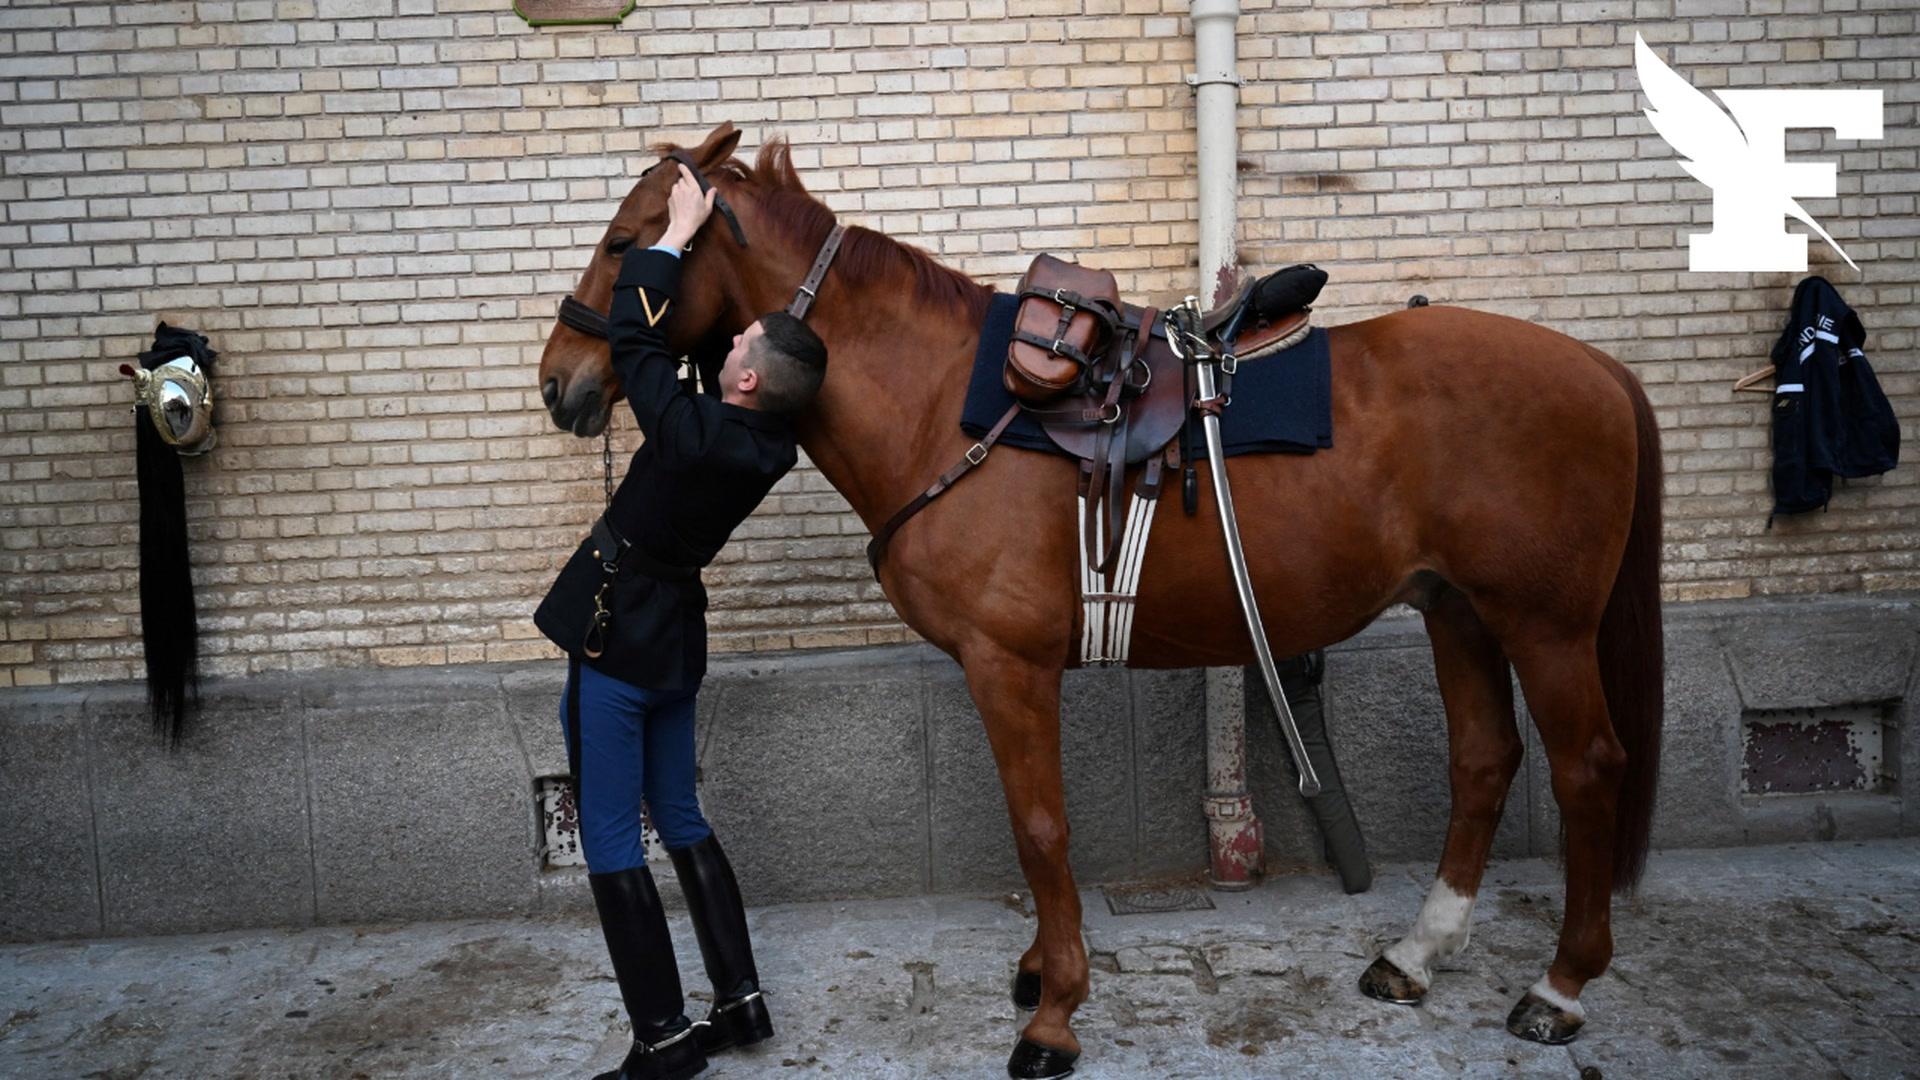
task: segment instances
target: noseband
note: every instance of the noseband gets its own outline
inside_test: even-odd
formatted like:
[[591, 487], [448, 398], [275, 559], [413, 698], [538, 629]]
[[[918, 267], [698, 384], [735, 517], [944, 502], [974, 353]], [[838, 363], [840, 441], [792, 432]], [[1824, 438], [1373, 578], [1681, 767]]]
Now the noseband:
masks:
[[[844, 233], [844, 226], [836, 223], [825, 240], [808, 275], [786, 310], [795, 317], [804, 318], [839, 247]], [[603, 341], [611, 339], [608, 316], [569, 295], [559, 302], [558, 319], [560, 323], [579, 332]], [[689, 154], [683, 150], [674, 150], [643, 172], [643, 177], [671, 161], [687, 166], [704, 194], [713, 186]], [[714, 207], [726, 220], [737, 243], [743, 248], [749, 246], [744, 231], [724, 194], [716, 193]]]
[[586, 335], [605, 341], [610, 339], [609, 321], [608, 316], [581, 302], [570, 295], [559, 301], [558, 320], [564, 325]]

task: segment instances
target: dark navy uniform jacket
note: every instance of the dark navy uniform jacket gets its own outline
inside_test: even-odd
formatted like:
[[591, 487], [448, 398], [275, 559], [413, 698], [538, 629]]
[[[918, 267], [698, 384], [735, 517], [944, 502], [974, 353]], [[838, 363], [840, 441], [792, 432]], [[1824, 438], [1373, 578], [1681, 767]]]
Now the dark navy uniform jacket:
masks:
[[1865, 477], [1888, 471], [1897, 463], [1899, 432], [1897, 420], [1864, 352], [1865, 332], [1862, 322], [1826, 279], [1814, 275], [1803, 280], [1796, 289], [1785, 330], [1772, 351], [1776, 383], [1773, 413], [1773, 514], [1797, 513], [1826, 506], [1834, 477]]
[[670, 691], [697, 684], [706, 671], [706, 592], [697, 575], [797, 458], [793, 428], [786, 416], [734, 405], [683, 388], [663, 337], [680, 273], [680, 259], [665, 250], [634, 249], [623, 258], [610, 311], [611, 360], [645, 438], [613, 496], [607, 521], [634, 548], [622, 559], [608, 606], [613, 611], [601, 657], [585, 658], [582, 647], [594, 610], [593, 598], [606, 576], [589, 539], [577, 549], [536, 611], [535, 623], [548, 639], [602, 673], [642, 688]]

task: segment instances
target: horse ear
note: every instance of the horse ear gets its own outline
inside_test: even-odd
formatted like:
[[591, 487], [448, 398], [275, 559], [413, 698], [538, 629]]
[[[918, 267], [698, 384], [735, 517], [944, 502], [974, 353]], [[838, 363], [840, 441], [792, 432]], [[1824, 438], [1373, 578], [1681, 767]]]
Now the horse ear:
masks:
[[702, 169], [711, 169], [732, 156], [743, 134], [728, 120], [715, 128], [695, 152], [694, 157], [700, 164]]

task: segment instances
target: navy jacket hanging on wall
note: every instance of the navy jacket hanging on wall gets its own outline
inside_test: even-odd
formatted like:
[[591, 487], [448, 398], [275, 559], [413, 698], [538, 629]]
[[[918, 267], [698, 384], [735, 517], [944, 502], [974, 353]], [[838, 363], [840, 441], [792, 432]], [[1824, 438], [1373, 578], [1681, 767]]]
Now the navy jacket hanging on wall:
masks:
[[1797, 286], [1785, 330], [1773, 350], [1776, 386], [1772, 416], [1774, 514], [1793, 514], [1827, 506], [1834, 476], [1857, 478], [1885, 473], [1896, 465], [1899, 441], [1899, 425], [1864, 353], [1864, 325], [1825, 278], [1812, 275]]

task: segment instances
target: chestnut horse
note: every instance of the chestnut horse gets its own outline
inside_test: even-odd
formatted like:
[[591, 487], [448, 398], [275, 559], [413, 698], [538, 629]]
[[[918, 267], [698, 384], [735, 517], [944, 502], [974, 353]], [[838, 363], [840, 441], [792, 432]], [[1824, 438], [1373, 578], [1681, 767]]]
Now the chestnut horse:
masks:
[[[1253, 580], [1275, 654], [1297, 654], [1347, 638], [1397, 602], [1420, 610], [1431, 638], [1450, 740], [1452, 809], [1438, 876], [1412, 930], [1367, 968], [1360, 985], [1369, 995], [1411, 1004], [1428, 992], [1434, 962], [1462, 949], [1496, 825], [1523, 753], [1508, 676], [1516, 671], [1545, 748], [1564, 826], [1566, 909], [1555, 958], [1507, 1020], [1514, 1034], [1552, 1043], [1570, 1039], [1584, 1019], [1579, 994], [1611, 962], [1610, 893], [1638, 880], [1647, 849], [1662, 716], [1663, 658], [1658, 591], [1661, 463], [1656, 425], [1644, 392], [1623, 365], [1578, 341], [1524, 321], [1437, 305], [1330, 328], [1335, 446], [1309, 456], [1237, 456], [1230, 467]], [[1018, 964], [1016, 985], [1039, 983], [1038, 1003], [1008, 1065], [1012, 1076], [1060, 1076], [1080, 1050], [1069, 1020], [1089, 990], [1078, 894], [1069, 866], [1059, 718], [1062, 671], [1076, 662], [1077, 570], [1075, 463], [1046, 453], [996, 448], [983, 465], [900, 529], [878, 571], [886, 596], [909, 626], [962, 665], [998, 765], [1020, 863], [1035, 900], [1038, 931]], [[956, 425], [990, 289], [877, 232], [851, 227], [808, 317], [831, 351], [823, 392], [798, 425], [801, 447], [872, 531], [962, 457], [972, 441]], [[803, 189], [783, 141], [770, 141], [751, 166], [731, 157], [741, 135], [726, 123], [688, 152], [732, 206], [748, 246], [711, 220], [687, 253], [669, 343], [688, 354], [789, 303], [835, 218]], [[1251, 663], [1211, 497], [1197, 516], [1159, 515], [1144, 555], [1131, 666], [1157, 668]], [[538, 377], [560, 429], [598, 435], [620, 393], [604, 342], [560, 324], [548, 340]], [[621, 251], [661, 235], [675, 169], [652, 169], [626, 196], [573, 293], [576, 302], [607, 310]]]

